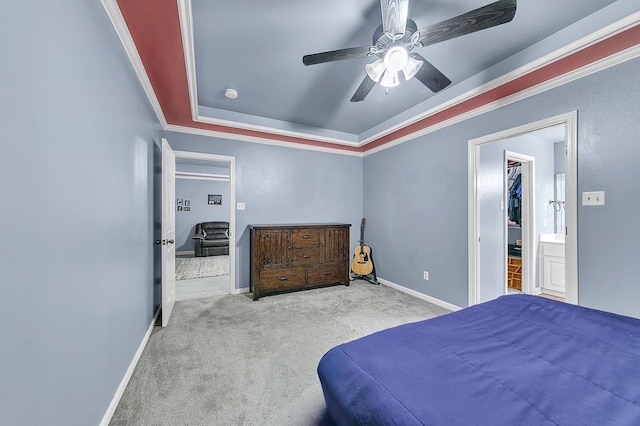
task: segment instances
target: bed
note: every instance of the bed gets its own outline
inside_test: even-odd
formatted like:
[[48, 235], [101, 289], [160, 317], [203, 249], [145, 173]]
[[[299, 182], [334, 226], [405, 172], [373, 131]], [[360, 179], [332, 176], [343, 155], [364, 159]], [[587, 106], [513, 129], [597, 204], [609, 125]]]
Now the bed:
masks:
[[509, 295], [450, 314], [385, 330], [331, 349], [320, 361], [318, 371], [329, 415], [338, 425], [640, 425], [640, 320], [527, 295]]

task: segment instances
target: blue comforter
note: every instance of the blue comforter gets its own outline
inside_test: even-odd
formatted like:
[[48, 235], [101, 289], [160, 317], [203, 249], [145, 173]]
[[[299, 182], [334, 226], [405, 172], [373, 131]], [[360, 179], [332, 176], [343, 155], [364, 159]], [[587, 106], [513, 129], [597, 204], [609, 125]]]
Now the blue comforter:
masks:
[[329, 413], [337, 425], [640, 425], [640, 320], [526, 295], [510, 295], [443, 316], [386, 330], [333, 348], [320, 361], [318, 371]]

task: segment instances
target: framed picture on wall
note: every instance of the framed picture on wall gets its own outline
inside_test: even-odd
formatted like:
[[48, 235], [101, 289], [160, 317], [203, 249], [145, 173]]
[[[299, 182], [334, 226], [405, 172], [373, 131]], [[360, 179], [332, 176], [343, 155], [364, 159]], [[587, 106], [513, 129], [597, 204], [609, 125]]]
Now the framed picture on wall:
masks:
[[221, 205], [222, 203], [222, 195], [213, 194], [209, 194], [208, 197], [208, 204], [211, 205]]
[[183, 206], [179, 205], [178, 207], [177, 205], [177, 211], [183, 211]]
[[183, 204], [183, 199], [181, 198], [177, 198], [177, 204], [178, 206], [182, 206]]
[[184, 201], [184, 206], [190, 206], [190, 200], [186, 199]]
[[184, 206], [183, 211], [190, 211], [190, 206]]

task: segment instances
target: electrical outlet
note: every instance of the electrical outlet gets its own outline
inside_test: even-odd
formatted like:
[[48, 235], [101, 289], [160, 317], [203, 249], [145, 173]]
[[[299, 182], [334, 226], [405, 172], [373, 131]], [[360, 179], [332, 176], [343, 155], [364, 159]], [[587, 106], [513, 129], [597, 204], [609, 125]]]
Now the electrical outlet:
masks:
[[605, 191], [594, 191], [592, 192], [583, 192], [582, 205], [585, 206], [600, 206], [605, 205]]
[[238, 202], [237, 205], [237, 210], [245, 210], [245, 203], [243, 202]]
[[427, 271], [423, 271], [423, 279], [425, 280], [429, 280], [429, 272]]

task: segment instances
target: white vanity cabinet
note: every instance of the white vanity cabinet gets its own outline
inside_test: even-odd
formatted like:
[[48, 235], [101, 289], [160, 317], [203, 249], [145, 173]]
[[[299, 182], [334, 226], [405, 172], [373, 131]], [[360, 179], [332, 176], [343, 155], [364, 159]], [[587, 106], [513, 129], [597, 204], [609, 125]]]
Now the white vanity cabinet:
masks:
[[564, 240], [561, 241], [541, 238], [540, 243], [540, 274], [542, 291], [553, 295], [564, 296], [565, 290], [565, 247]]

